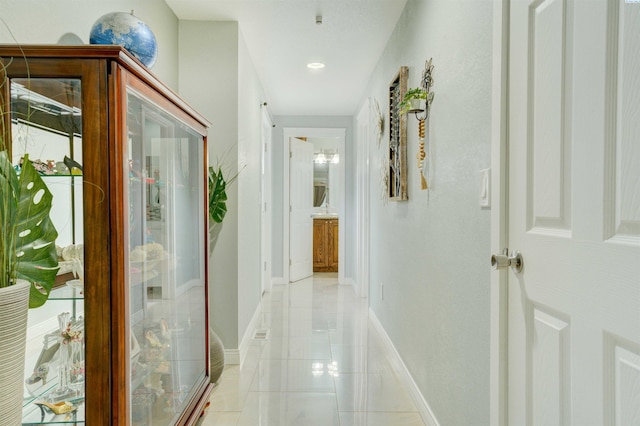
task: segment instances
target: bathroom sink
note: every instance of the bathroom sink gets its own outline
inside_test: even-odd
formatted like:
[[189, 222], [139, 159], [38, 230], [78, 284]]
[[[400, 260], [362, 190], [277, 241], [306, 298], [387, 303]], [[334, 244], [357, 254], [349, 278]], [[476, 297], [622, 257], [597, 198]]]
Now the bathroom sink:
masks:
[[325, 219], [336, 219], [338, 218], [338, 214], [336, 213], [330, 213], [319, 212], [311, 214], [312, 218]]

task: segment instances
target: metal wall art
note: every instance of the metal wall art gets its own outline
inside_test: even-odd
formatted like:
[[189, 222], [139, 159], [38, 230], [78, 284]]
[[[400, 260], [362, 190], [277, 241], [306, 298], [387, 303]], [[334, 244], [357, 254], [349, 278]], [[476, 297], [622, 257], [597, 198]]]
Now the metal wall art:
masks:
[[401, 113], [399, 106], [402, 101], [407, 90], [408, 67], [402, 66], [391, 82], [389, 88], [389, 150], [388, 154], [389, 166], [388, 189], [389, 200], [394, 201], [402, 201], [408, 199], [407, 190], [407, 173], [406, 158], [407, 142], [406, 115]]

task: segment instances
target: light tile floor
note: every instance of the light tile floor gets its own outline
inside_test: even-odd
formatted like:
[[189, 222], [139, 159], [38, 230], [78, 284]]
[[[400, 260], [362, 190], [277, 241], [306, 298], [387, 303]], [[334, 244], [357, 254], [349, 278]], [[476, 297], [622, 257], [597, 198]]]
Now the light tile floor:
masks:
[[201, 426], [391, 426], [425, 426], [409, 394], [386, 356], [377, 332], [369, 322], [367, 300], [356, 297], [351, 286], [337, 285], [337, 274], [317, 273], [314, 277], [289, 285], [275, 286], [263, 299], [260, 328], [268, 330], [267, 340], [253, 340], [242, 368], [237, 365], [227, 365], [221, 378], [211, 397], [211, 406]]

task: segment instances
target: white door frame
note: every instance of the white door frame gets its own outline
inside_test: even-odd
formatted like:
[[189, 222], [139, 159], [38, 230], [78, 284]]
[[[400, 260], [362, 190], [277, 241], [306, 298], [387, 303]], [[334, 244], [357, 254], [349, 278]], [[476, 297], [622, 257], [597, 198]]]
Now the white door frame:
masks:
[[272, 134], [273, 123], [265, 104], [262, 109], [261, 138], [261, 164], [262, 168], [261, 185], [261, 196], [262, 200], [261, 211], [261, 288], [263, 293], [271, 291], [272, 268], [272, 213], [273, 209], [272, 202]]
[[357, 160], [356, 187], [357, 200], [356, 207], [357, 211], [356, 216], [357, 241], [356, 254], [358, 260], [356, 270], [356, 279], [355, 291], [357, 295], [363, 298], [367, 298], [369, 294], [370, 238], [370, 188], [369, 184], [370, 180], [369, 157], [370, 153], [369, 149], [371, 137], [370, 126], [370, 120], [371, 114], [370, 110], [371, 104], [370, 99], [366, 99], [357, 116], [356, 137], [356, 156]]
[[[491, 253], [499, 253], [507, 246], [508, 236], [508, 131], [508, 97], [509, 69], [508, 65], [509, 37], [509, 0], [493, 0], [492, 89], [491, 191]], [[492, 271], [490, 282], [490, 330], [490, 425], [506, 426], [508, 419], [508, 376], [508, 343], [507, 339], [508, 323], [508, 271]], [[491, 260], [487, 257], [487, 266]]]
[[284, 170], [283, 185], [283, 276], [285, 284], [290, 282], [289, 269], [290, 250], [289, 243], [290, 226], [289, 215], [290, 204], [289, 199], [289, 154], [290, 150], [289, 138], [296, 137], [338, 138], [338, 150], [340, 157], [339, 168], [338, 166], [340, 184], [339, 191], [340, 206], [338, 211], [340, 223], [339, 228], [339, 256], [338, 260], [339, 264], [338, 268], [339, 284], [345, 283], [344, 274], [345, 257], [344, 252], [345, 228], [344, 224], [346, 196], [345, 195], [345, 164], [346, 160], [345, 149], [346, 128], [283, 128], [283, 166]]

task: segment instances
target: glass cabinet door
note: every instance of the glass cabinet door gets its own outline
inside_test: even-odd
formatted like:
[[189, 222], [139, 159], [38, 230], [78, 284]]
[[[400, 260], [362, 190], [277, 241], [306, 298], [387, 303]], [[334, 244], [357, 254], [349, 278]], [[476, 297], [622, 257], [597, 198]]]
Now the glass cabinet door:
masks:
[[128, 88], [126, 98], [126, 158], [127, 164], [125, 181], [128, 234], [124, 243], [127, 247], [131, 360], [130, 368], [131, 410], [130, 425], [167, 425], [175, 423], [180, 414], [191, 401], [206, 375], [206, 314], [204, 216], [204, 161], [204, 138], [179, 119], [163, 110], [151, 99], [132, 88]]
[[[84, 419], [85, 372], [84, 305], [84, 280], [82, 138], [81, 83], [79, 79], [32, 78], [21, 79], [11, 79], [11, 103], [12, 163], [19, 174], [25, 161], [31, 162], [53, 196], [50, 217], [58, 233], [56, 246], [60, 268], [48, 300], [41, 307], [29, 310], [27, 342], [25, 357], [25, 374], [23, 420], [24, 424], [59, 423], [82, 423]], [[67, 411], [59, 415], [55, 411]]]

